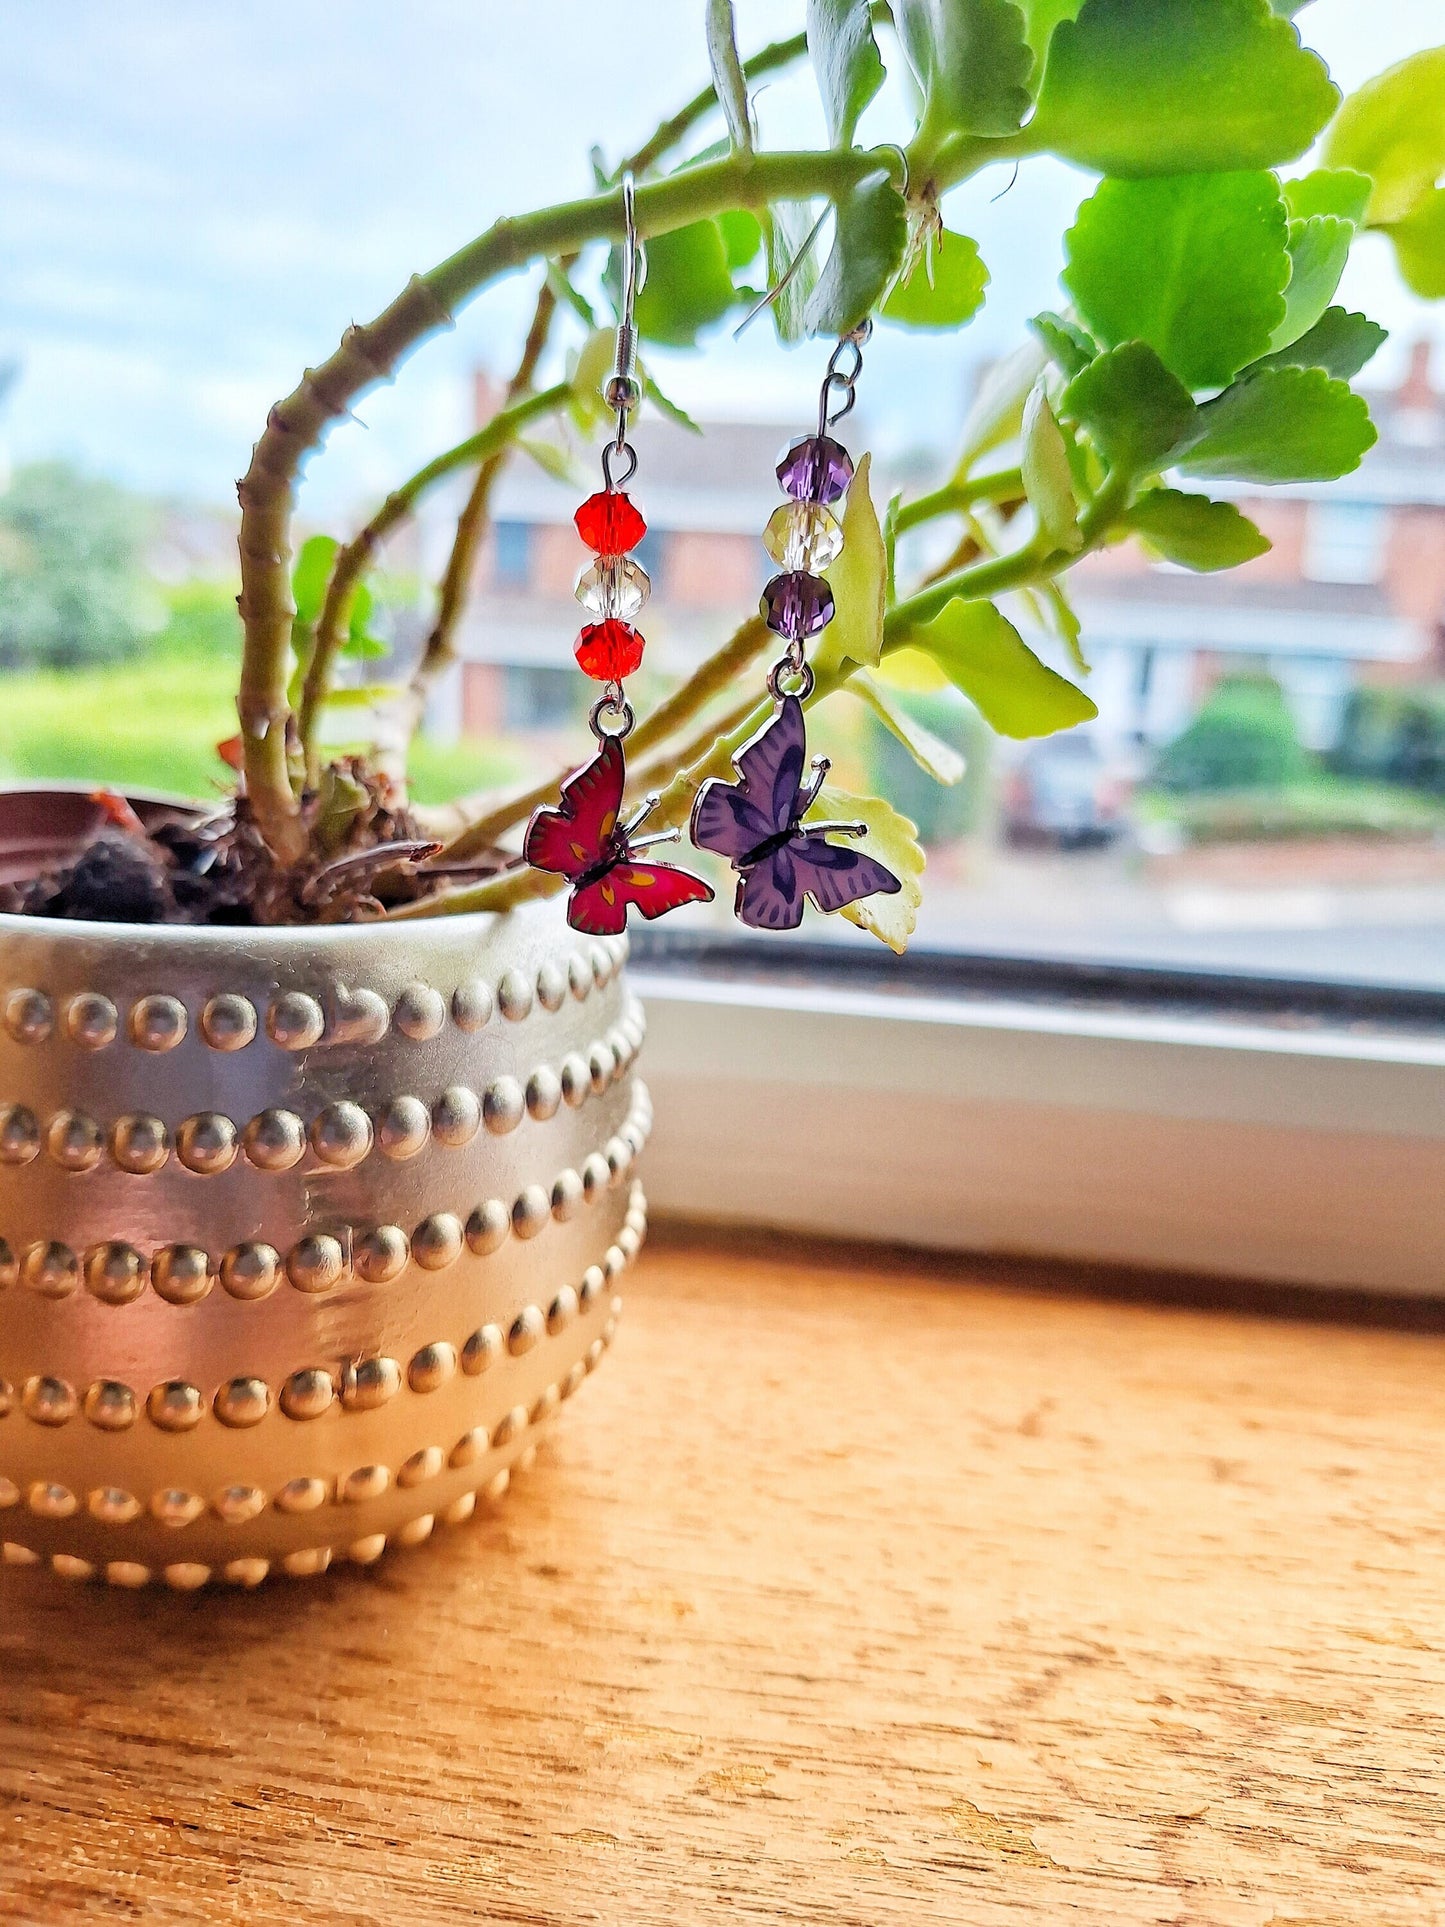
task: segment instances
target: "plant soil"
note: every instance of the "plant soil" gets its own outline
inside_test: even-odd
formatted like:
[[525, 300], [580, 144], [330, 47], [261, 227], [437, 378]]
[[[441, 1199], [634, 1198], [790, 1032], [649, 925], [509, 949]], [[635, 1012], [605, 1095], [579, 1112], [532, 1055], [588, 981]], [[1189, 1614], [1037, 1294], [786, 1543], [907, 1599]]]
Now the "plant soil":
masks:
[[416, 873], [412, 862], [439, 847], [427, 840], [394, 783], [351, 758], [338, 769], [347, 787], [341, 804], [334, 779], [324, 793], [308, 793], [300, 805], [309, 836], [308, 854], [298, 866], [281, 870], [265, 845], [243, 794], [147, 828], [121, 796], [98, 791], [108, 824], [68, 857], [25, 879], [0, 883], [0, 911], [52, 918], [134, 923], [251, 926], [369, 921], [445, 886], [447, 878]]

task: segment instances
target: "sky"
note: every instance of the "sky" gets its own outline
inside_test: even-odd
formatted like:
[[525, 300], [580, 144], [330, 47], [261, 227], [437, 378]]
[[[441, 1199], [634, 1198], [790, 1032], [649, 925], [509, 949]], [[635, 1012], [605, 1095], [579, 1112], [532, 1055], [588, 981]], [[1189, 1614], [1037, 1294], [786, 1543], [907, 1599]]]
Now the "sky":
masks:
[[[333, 348], [347, 322], [375, 314], [412, 274], [442, 259], [496, 217], [588, 191], [593, 140], [611, 157], [635, 145], [706, 77], [701, 0], [531, 0], [507, 7], [494, 0], [244, 0], [3, 0], [5, 58], [0, 67], [0, 357], [21, 364], [0, 424], [12, 460], [59, 455], [148, 491], [226, 503], [271, 402]], [[1024, 316], [1055, 301], [1061, 233], [1090, 179], [1049, 160], [980, 175], [945, 204], [947, 220], [978, 238], [994, 278], [984, 310], [964, 336], [942, 340], [885, 332], [869, 352], [868, 413], [888, 442], [925, 441], [957, 419], [977, 360], [1012, 345]], [[519, 276], [471, 304], [455, 331], [415, 355], [393, 388], [371, 394], [311, 467], [305, 507], [312, 516], [353, 512], [468, 429], [469, 369], [480, 363], [502, 371], [514, 357], [530, 296]], [[697, 412], [782, 418], [806, 414], [822, 368], [821, 344], [783, 350], [762, 321], [736, 344], [724, 330], [704, 354], [654, 357], [663, 384]], [[1443, 36], [1439, 0], [1316, 0], [1297, 21], [1345, 88]], [[1380, 363], [1387, 375], [1410, 337], [1445, 326], [1401, 287], [1384, 243], [1371, 237], [1351, 265], [1343, 294], [1396, 332]], [[767, 88], [759, 104], [765, 140], [791, 146], [821, 140], [821, 120], [808, 73]], [[802, 25], [802, 0], [738, 0], [744, 51]], [[899, 134], [898, 108], [879, 101], [861, 133], [878, 141]]]

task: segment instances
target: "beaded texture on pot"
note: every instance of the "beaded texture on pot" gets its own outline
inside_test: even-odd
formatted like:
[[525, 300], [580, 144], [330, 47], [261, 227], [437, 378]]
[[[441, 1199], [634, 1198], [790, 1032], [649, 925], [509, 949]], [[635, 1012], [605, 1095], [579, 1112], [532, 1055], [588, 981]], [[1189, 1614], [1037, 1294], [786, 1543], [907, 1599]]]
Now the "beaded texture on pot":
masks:
[[533, 1456], [542, 1430], [606, 1352], [621, 1308], [616, 1285], [645, 1236], [645, 1207], [634, 1169], [652, 1121], [646, 1090], [632, 1072], [645, 1026], [621, 974], [627, 939], [578, 940], [551, 905], [499, 924], [462, 918], [367, 929], [194, 931], [0, 918], [0, 1556], [13, 1565], [45, 1562], [64, 1577], [193, 1589], [213, 1580], [249, 1587], [272, 1573], [317, 1574], [340, 1558], [365, 1563], [497, 1499]]

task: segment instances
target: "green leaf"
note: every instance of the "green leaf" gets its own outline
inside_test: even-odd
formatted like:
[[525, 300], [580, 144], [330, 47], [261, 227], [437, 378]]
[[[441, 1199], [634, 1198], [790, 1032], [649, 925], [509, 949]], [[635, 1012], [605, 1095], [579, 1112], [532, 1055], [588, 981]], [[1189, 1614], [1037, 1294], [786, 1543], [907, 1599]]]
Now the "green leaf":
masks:
[[807, 307], [820, 274], [819, 221], [817, 205], [806, 202], [773, 203], [764, 217], [769, 286], [778, 290], [770, 304], [778, 337], [785, 343], [799, 340], [808, 332]]
[[1026, 37], [1035, 55], [1037, 71], [1042, 71], [1046, 60], [1048, 47], [1055, 28], [1063, 21], [1073, 21], [1079, 12], [1084, 0], [1018, 0], [1025, 18]]
[[366, 633], [350, 634], [341, 647], [341, 654], [351, 659], [378, 659], [390, 654], [389, 645], [382, 639]]
[[734, 147], [740, 152], [751, 152], [752, 134], [749, 116], [746, 83], [737, 49], [732, 0], [706, 0], [705, 31], [710, 65], [715, 88]]
[[586, 476], [576, 455], [570, 450], [555, 444], [518, 436], [513, 445], [525, 454], [553, 479], [572, 485], [585, 485]]
[[1295, 28], [1272, 13], [1266, 0], [1087, 0], [1076, 20], [1060, 22], [1053, 33], [1037, 108], [1028, 130], [1032, 149], [1048, 150], [1103, 173], [1122, 176], [1266, 168], [1303, 155], [1333, 113], [1339, 96], [1321, 59], [1301, 47]]
[[545, 268], [545, 279], [560, 305], [569, 308], [589, 331], [598, 329], [599, 319], [590, 302], [576, 287], [559, 262], [547, 261]]
[[1098, 344], [1077, 324], [1051, 311], [1045, 311], [1032, 318], [1028, 325], [1066, 379], [1072, 379], [1098, 354]]
[[816, 652], [815, 663], [819, 669], [835, 667], [847, 659], [865, 666], [875, 666], [881, 658], [888, 565], [887, 550], [870, 493], [871, 454], [859, 457], [842, 516], [843, 547], [826, 572], [834, 596], [835, 614]]
[[1084, 537], [1078, 523], [1078, 506], [1066, 443], [1041, 383], [1034, 387], [1024, 410], [1021, 467], [1025, 492], [1035, 512], [1039, 529], [1053, 548], [1074, 552], [1083, 547]]
[[292, 577], [292, 591], [297, 622], [307, 625], [314, 624], [320, 615], [334, 560], [340, 545], [336, 539], [327, 535], [316, 535], [305, 540], [298, 554]]
[[859, 118], [884, 81], [885, 70], [874, 39], [869, 0], [807, 0], [806, 21], [808, 49], [822, 98], [830, 145], [835, 148], [851, 147]]
[[392, 684], [369, 685], [332, 688], [326, 693], [327, 708], [351, 709], [370, 708], [389, 699], [399, 693], [399, 686]]
[[910, 632], [906, 647], [921, 650], [976, 706], [995, 731], [1013, 738], [1047, 735], [1097, 716], [1097, 707], [1086, 694], [1047, 666], [1028, 648], [1012, 624], [990, 602], [954, 600], [932, 621]]
[[705, 219], [654, 237], [647, 244], [647, 275], [636, 297], [635, 311], [638, 334], [646, 342], [676, 346], [693, 346], [700, 331], [721, 319], [739, 299], [730, 274], [721, 231], [713, 219]]
[[1445, 192], [1437, 188], [1418, 202], [1414, 210], [1389, 229], [1402, 277], [1415, 293], [1429, 299], [1445, 297]]
[[1110, 347], [1132, 340], [1146, 341], [1187, 387], [1219, 387], [1266, 350], [1285, 313], [1284, 291], [1290, 275], [1285, 208], [1274, 177], [1266, 171], [1103, 181], [1081, 209], [1066, 239], [1068, 262], [1062, 277], [1091, 332]]
[[1270, 550], [1268, 538], [1233, 505], [1186, 492], [1161, 488], [1144, 492], [1121, 519], [1143, 539], [1149, 549], [1165, 559], [1195, 571], [1207, 572], [1234, 567]]
[[897, 598], [896, 581], [896, 552], [899, 516], [903, 501], [902, 490], [893, 492], [887, 503], [882, 523], [882, 538], [886, 556], [885, 577], [885, 608], [890, 607]]
[[884, 169], [860, 180], [837, 206], [833, 245], [803, 314], [808, 333], [842, 336], [869, 317], [896, 272], [907, 241], [907, 206]]
[[1365, 402], [1342, 381], [1330, 378], [1321, 368], [1272, 367], [1248, 376], [1198, 410], [1198, 434], [1178, 462], [1183, 471], [1203, 477], [1227, 478], [1268, 483], [1333, 479], [1353, 470], [1377, 437]]
[[763, 244], [763, 232], [761, 223], [756, 215], [745, 209], [730, 209], [718, 215], [716, 221], [722, 240], [726, 265], [732, 273], [748, 268], [758, 256]]
[[915, 262], [908, 279], [894, 286], [881, 311], [884, 318], [910, 327], [922, 329], [952, 329], [966, 323], [980, 307], [990, 278], [975, 242], [966, 235], [940, 229]]
[[1287, 346], [1259, 360], [1246, 373], [1273, 367], [1320, 367], [1332, 376], [1347, 381], [1365, 365], [1387, 338], [1387, 331], [1362, 314], [1333, 306], [1328, 308], [1311, 329]]
[[1312, 328], [1329, 305], [1342, 276], [1356, 231], [1352, 222], [1335, 215], [1318, 215], [1290, 222], [1288, 244], [1292, 272], [1285, 293], [1285, 315], [1271, 336], [1271, 350], [1285, 347]]
[[1043, 584], [1041, 590], [1043, 616], [1052, 630], [1064, 644], [1079, 672], [1086, 675], [1091, 671], [1081, 645], [1082, 625], [1059, 580], [1055, 578]]
[[1197, 411], [1189, 393], [1145, 342], [1130, 342], [1100, 355], [1070, 383], [1061, 400], [1062, 414], [1086, 427], [1110, 467], [1135, 476], [1162, 467], [1170, 454], [1193, 433]]
[[609, 328], [596, 328], [569, 359], [569, 380], [572, 392], [569, 412], [580, 433], [589, 435], [612, 418], [603, 398], [604, 384], [613, 367], [615, 358], [615, 333]]
[[902, 954], [914, 929], [922, 896], [920, 880], [925, 866], [924, 852], [917, 840], [917, 826], [881, 799], [862, 798], [825, 784], [815, 807], [816, 820], [855, 820], [864, 822], [868, 833], [862, 847], [888, 867], [903, 885], [897, 894], [872, 896], [845, 907], [839, 914], [858, 927], [877, 936], [898, 954]]
[[1394, 223], [1408, 217], [1436, 186], [1445, 168], [1445, 46], [1415, 53], [1364, 84], [1344, 101], [1325, 140], [1324, 159], [1331, 168], [1347, 167], [1369, 176], [1373, 184], [1366, 216], [1374, 224]]
[[990, 364], [984, 371], [973, 394], [962, 429], [960, 453], [954, 479], [965, 478], [974, 464], [984, 455], [1021, 435], [1023, 407], [1046, 361], [1038, 340], [1027, 340], [1009, 354]]
[[1315, 170], [1299, 178], [1282, 182], [1282, 188], [1292, 219], [1307, 219], [1316, 215], [1335, 215], [1359, 225], [1363, 223], [1372, 185], [1368, 176], [1349, 168], [1328, 168]]
[[1025, 38], [1023, 14], [1011, 0], [898, 0], [894, 7], [895, 29], [924, 99], [918, 142], [926, 150], [935, 150], [950, 136], [960, 134], [1002, 136], [1018, 130], [1029, 108], [1033, 55]]
[[842, 685], [843, 691], [863, 702], [904, 747], [923, 771], [941, 785], [951, 787], [961, 782], [967, 770], [963, 756], [892, 701], [890, 696], [864, 671], [858, 670]]

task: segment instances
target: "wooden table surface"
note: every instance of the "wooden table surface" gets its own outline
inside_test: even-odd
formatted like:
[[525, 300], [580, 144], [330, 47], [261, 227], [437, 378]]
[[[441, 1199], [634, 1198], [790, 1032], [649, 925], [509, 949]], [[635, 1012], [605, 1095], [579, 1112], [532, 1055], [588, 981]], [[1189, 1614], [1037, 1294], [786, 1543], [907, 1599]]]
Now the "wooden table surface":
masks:
[[1368, 1927], [1445, 1921], [1445, 1335], [1047, 1292], [964, 1268], [673, 1238], [635, 1272], [615, 1350], [498, 1512], [411, 1554], [250, 1595], [128, 1595], [14, 1570], [0, 1574], [0, 1917], [23, 1921], [669, 1923], [1049, 1923]]

